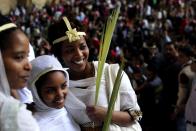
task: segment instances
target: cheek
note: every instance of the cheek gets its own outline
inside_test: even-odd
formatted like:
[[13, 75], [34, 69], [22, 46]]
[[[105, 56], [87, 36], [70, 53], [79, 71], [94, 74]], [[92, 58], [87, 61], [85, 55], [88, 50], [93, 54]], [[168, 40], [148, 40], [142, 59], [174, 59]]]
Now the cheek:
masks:
[[18, 80], [15, 79], [17, 79], [20, 68], [21, 67], [19, 67], [15, 64], [12, 62], [8, 62], [10, 61], [6, 62], [5, 63], [5, 67], [7, 68], [5, 68], [8, 80], [11, 81], [12, 81], [12, 83]]
[[69, 54], [67, 53], [63, 53], [62, 56], [63, 61], [66, 63], [70, 62], [73, 56], [70, 52]]
[[68, 88], [66, 88], [63, 93], [66, 98], [68, 92]]
[[85, 54], [88, 58], [89, 54], [89, 49], [87, 48], [85, 52]]
[[54, 96], [53, 95], [43, 94], [45, 93], [41, 94], [42, 96], [42, 102], [43, 100], [46, 105], [47, 105], [51, 103], [54, 99]]

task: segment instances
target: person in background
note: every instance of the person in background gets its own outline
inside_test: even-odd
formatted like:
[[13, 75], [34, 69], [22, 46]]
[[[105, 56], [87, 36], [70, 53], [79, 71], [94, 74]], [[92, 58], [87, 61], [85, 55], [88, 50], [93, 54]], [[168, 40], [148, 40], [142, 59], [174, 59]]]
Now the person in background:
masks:
[[178, 81], [179, 85], [178, 90], [178, 98], [176, 104], [176, 106], [174, 112], [174, 116], [176, 120], [177, 126], [177, 131], [186, 131], [186, 125], [184, 115], [185, 111], [185, 107], [189, 96], [190, 94], [192, 82], [195, 74], [196, 73], [191, 70], [191, 65], [193, 61], [192, 60], [193, 53], [191, 47], [187, 45], [188, 46], [183, 46], [178, 48], [178, 52], [179, 56], [178, 55], [178, 60], [181, 65], [181, 70], [178, 76]]
[[66, 131], [64, 130], [73, 131], [80, 131], [80, 127], [76, 124], [68, 113], [64, 105], [68, 90], [69, 84], [69, 77], [67, 71], [63, 68], [59, 62], [55, 57], [47, 55], [43, 55], [38, 57], [31, 61], [32, 67], [32, 71], [30, 75], [30, 78], [28, 82], [28, 87], [31, 91], [33, 95], [34, 105], [35, 109], [34, 116], [36, 119], [39, 125], [41, 131]]
[[[196, 108], [195, 104], [196, 94], [196, 75], [195, 75], [193, 80], [190, 93], [185, 109], [185, 115], [186, 127], [186, 131], [196, 131], [196, 114], [195, 112]], [[191, 65], [191, 70], [196, 73], [196, 61], [194, 61]]]
[[[66, 71], [68, 71], [70, 78], [70, 93], [68, 93], [67, 100], [65, 105], [68, 110], [72, 115], [75, 120], [81, 125], [81, 130], [86, 131], [96, 131], [101, 130], [103, 122], [106, 116], [107, 112], [109, 98], [113, 87], [112, 82], [112, 78], [116, 78], [116, 75], [119, 68], [117, 64], [112, 66], [106, 63], [104, 65], [103, 75], [101, 79], [101, 83], [98, 102], [97, 101], [97, 105], [94, 105], [96, 85], [96, 78], [97, 74], [98, 62], [96, 61], [88, 62], [89, 53], [89, 49], [85, 37], [86, 33], [80, 31], [83, 31], [81, 23], [74, 19], [70, 19], [70, 23], [67, 18], [68, 17], [63, 17], [60, 21], [50, 26], [48, 30], [48, 40], [52, 47], [52, 50], [54, 54], [65, 67], [70, 68]], [[142, 130], [138, 122], [141, 117], [140, 109], [137, 102], [137, 98], [135, 93], [132, 87], [129, 79], [127, 75], [123, 73], [122, 81], [121, 81], [119, 93], [114, 110], [111, 121], [110, 127], [109, 131], [115, 131], [120, 129], [118, 128], [126, 128], [130, 127], [134, 130], [138, 131]]]
[[[173, 42], [173, 41], [169, 42], [164, 43], [163, 54], [160, 58], [162, 60], [158, 69], [158, 74], [162, 81], [163, 87], [160, 98], [159, 107], [159, 119], [158, 121], [160, 125], [160, 131], [166, 131], [164, 130], [171, 131], [176, 131], [176, 121], [171, 117], [174, 111], [174, 108], [176, 104], [178, 89], [178, 75], [180, 71], [181, 68], [180, 65], [177, 60], [178, 56], [177, 48]], [[167, 125], [169, 126], [165, 126], [165, 124]]]
[[37, 124], [30, 111], [27, 110], [25, 105], [19, 102], [18, 100], [11, 96], [11, 90], [15, 90], [20, 89], [26, 86], [27, 84], [27, 80], [28, 80], [31, 69], [31, 65], [28, 60], [29, 46], [29, 41], [27, 37], [15, 24], [10, 21], [7, 17], [0, 15], [0, 66], [1, 70], [0, 77], [0, 130], [3, 131], [39, 131], [39, 128]]
[[141, 120], [141, 123], [143, 131], [157, 131], [159, 128], [157, 124], [157, 120], [159, 115], [158, 111], [158, 107], [160, 99], [160, 95], [162, 90], [162, 82], [158, 75], [157, 74], [157, 69], [155, 64], [153, 63], [148, 63], [145, 74], [146, 74], [147, 79], [143, 85], [137, 90], [139, 98], [138, 97], [139, 104], [143, 113], [143, 116]]

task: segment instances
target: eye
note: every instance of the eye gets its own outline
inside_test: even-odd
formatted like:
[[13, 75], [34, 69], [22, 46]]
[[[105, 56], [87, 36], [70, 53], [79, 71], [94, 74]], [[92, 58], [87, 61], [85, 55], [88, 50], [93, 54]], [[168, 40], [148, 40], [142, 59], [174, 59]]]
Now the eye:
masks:
[[18, 61], [21, 61], [28, 58], [28, 54], [23, 53], [19, 53], [14, 55], [14, 59]]
[[51, 94], [55, 92], [56, 91], [52, 88], [48, 88], [46, 91], [47, 94]]
[[23, 60], [24, 58], [25, 60], [25, 55], [21, 54], [19, 54], [15, 56], [15, 59], [19, 61]]
[[67, 87], [67, 82], [65, 82], [61, 85], [61, 89], [66, 89]]
[[67, 48], [63, 51], [65, 51], [65, 53], [73, 53], [74, 52], [74, 48]]
[[87, 48], [86, 44], [82, 44], [81, 46], [80, 44], [80, 49], [83, 50], [85, 50]]

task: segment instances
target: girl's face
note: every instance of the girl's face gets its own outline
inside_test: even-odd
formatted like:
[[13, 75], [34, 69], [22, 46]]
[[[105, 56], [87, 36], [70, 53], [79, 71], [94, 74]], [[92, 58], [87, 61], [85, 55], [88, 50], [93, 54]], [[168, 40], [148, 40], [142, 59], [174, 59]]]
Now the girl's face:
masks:
[[51, 72], [47, 73], [46, 77], [46, 81], [41, 85], [40, 90], [40, 94], [43, 101], [48, 107], [60, 109], [60, 108], [64, 107], [64, 104], [68, 89], [67, 81], [65, 76], [63, 72], [59, 71], [53, 71], [55, 72]]
[[65, 42], [67, 43], [63, 43], [62, 50], [62, 54], [65, 65], [71, 69], [69, 70], [71, 70], [75, 72], [82, 72], [84, 71], [88, 61], [89, 53], [89, 49], [87, 45], [84, 37], [83, 37], [79, 40], [75, 41], [71, 43]]
[[19, 89], [24, 87], [27, 85], [27, 81], [29, 77], [30, 72], [32, 68], [31, 65], [28, 60], [29, 48], [29, 41], [25, 34], [19, 30], [15, 30], [11, 35], [11, 38], [8, 44], [9, 44], [9, 47], [4, 50], [2, 50], [2, 55], [5, 67], [5, 69], [9, 84], [11, 89]]

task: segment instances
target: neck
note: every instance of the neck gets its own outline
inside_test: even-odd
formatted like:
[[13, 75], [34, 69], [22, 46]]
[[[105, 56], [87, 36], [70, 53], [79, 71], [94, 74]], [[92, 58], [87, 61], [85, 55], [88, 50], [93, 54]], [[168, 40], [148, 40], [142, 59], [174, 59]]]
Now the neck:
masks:
[[78, 80], [87, 78], [92, 77], [96, 74], [95, 73], [94, 69], [95, 71], [93, 63], [89, 62], [88, 62], [85, 68], [82, 72], [78, 72], [73, 70], [68, 70], [69, 74], [70, 80]]

